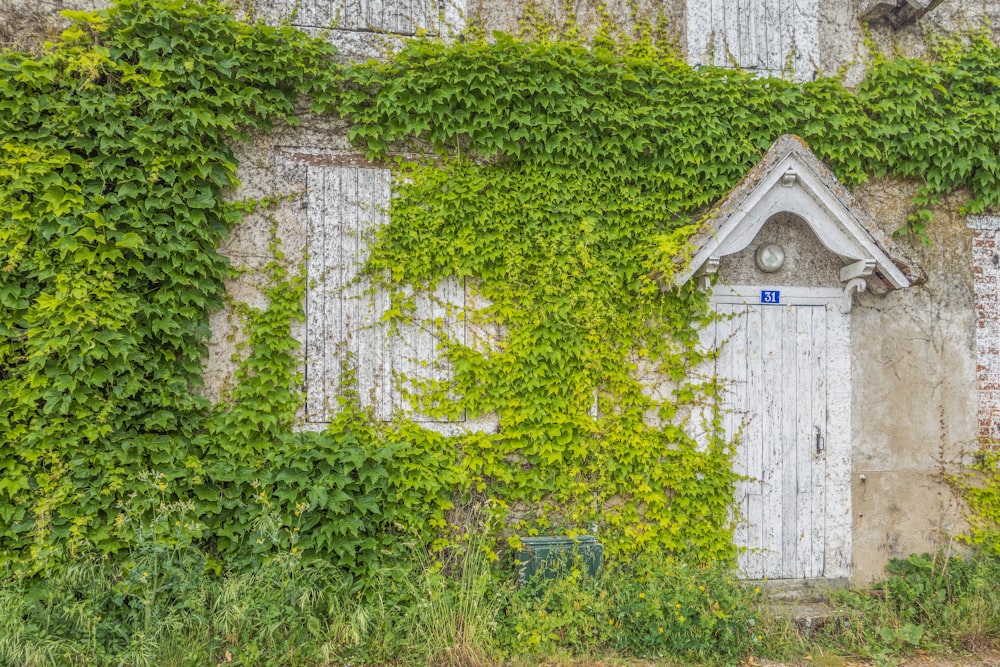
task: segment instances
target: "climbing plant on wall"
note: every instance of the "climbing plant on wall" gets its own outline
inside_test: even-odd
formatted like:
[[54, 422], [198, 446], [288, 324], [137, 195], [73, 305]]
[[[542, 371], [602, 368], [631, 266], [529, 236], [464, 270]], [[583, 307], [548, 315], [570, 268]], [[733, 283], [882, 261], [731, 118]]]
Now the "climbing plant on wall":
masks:
[[[701, 360], [694, 327], [704, 315], [704, 297], [692, 288], [660, 290], [705, 208], [732, 187], [778, 135], [796, 132], [851, 185], [880, 175], [922, 178], [917, 208], [960, 186], [970, 190], [969, 211], [997, 206], [1000, 54], [985, 35], [939, 44], [933, 61], [877, 59], [858, 91], [827, 78], [799, 85], [728, 70], [692, 69], [649, 41], [603, 38], [591, 46], [556, 39], [472, 38], [464, 42], [413, 41], [386, 61], [337, 66], [331, 46], [290, 29], [240, 23], [214, 3], [123, 0], [104, 12], [71, 14], [73, 25], [39, 57], [10, 52], [0, 55], [0, 429], [0, 553], [4, 562], [32, 572], [91, 548], [110, 553], [127, 546], [159, 502], [191, 501], [203, 541], [232, 562], [294, 551], [359, 568], [376, 563], [401, 535], [426, 544], [443, 537], [452, 500], [485, 499], [519, 531], [599, 528], [613, 550], [658, 549], [729, 558], [730, 443], [713, 435], [711, 379], [691, 375]], [[299, 433], [294, 426], [301, 379], [291, 325], [301, 314], [304, 279], [274, 244], [266, 309], [240, 308], [249, 336], [235, 388], [215, 407], [199, 396], [210, 312], [222, 305], [231, 269], [216, 247], [250, 205], [226, 201], [238, 168], [230, 146], [280, 123], [298, 123], [303, 101], [316, 114], [348, 119], [351, 139], [373, 159], [404, 153], [439, 153], [434, 161], [400, 163], [390, 222], [378, 238], [366, 271], [396, 298], [390, 317], [406, 319], [408, 287], [427, 289], [446, 279], [463, 279], [482, 305], [463, 314], [481, 336], [467, 344], [443, 340], [454, 381], [416, 387], [422, 411], [440, 416], [496, 414], [499, 430], [447, 438], [405, 421], [387, 427], [373, 423], [347, 392], [338, 418], [325, 433]], [[689, 435], [697, 429], [710, 434], [701, 447]], [[912, 229], [921, 234], [925, 213], [916, 213]]]

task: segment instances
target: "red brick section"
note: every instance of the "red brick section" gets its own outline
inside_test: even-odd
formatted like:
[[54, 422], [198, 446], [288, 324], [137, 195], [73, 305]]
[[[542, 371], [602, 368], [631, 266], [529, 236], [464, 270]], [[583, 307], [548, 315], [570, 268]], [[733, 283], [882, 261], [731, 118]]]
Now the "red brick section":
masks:
[[981, 444], [1000, 443], [1000, 300], [998, 296], [998, 284], [1000, 280], [1000, 245], [997, 238], [1000, 231], [1000, 216], [969, 216], [967, 225], [974, 230], [972, 254], [977, 317], [976, 341], [977, 355], [978, 421], [978, 436]]

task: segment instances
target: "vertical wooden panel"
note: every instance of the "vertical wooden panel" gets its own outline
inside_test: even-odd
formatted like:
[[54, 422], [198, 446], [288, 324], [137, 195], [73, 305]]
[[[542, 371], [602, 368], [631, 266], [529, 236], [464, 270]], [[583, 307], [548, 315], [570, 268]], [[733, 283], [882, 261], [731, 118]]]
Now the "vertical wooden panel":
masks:
[[414, 322], [405, 324], [392, 336], [381, 318], [390, 306], [388, 293], [373, 290], [368, 280], [359, 279], [359, 273], [368, 258], [370, 244], [378, 229], [387, 222], [387, 209], [391, 195], [390, 172], [384, 169], [343, 167], [309, 167], [307, 179], [307, 202], [310, 230], [307, 297], [306, 384], [307, 421], [325, 423], [335, 414], [345, 363], [351, 362], [362, 406], [370, 407], [377, 418], [387, 420], [402, 412], [420, 421], [425, 419], [411, 410], [398, 385], [402, 379], [447, 381], [451, 373], [441, 356], [438, 343], [443, 332], [465, 342], [465, 331], [458, 316], [465, 303], [464, 287], [460, 281], [444, 281], [432, 295], [417, 294]]
[[687, 8], [688, 57], [693, 64], [709, 62], [717, 66], [730, 66], [734, 63], [741, 68], [755, 70], [772, 75], [781, 75], [790, 61], [794, 80], [805, 80], [811, 78], [819, 58], [819, 0], [688, 0]]
[[827, 352], [827, 403], [825, 465], [824, 512], [826, 541], [823, 559], [823, 577], [849, 577], [852, 557], [851, 471], [851, 373], [850, 350], [851, 333], [849, 317], [841, 312], [838, 306], [830, 306], [826, 311]]
[[761, 361], [763, 377], [761, 413], [762, 431], [762, 551], [764, 576], [772, 576], [781, 569], [781, 527], [784, 517], [782, 503], [783, 470], [781, 465], [783, 404], [782, 399], [782, 315], [783, 307], [761, 306], [760, 310], [762, 327], [761, 336], [762, 342]]
[[701, 2], [689, 3], [687, 9], [687, 48], [690, 61], [696, 65], [711, 64], [708, 57], [712, 50], [712, 12], [717, 0], [704, 0]]
[[[372, 364], [375, 371], [372, 380], [375, 386], [375, 406], [377, 419], [388, 420], [403, 406], [396, 389], [393, 368], [397, 355], [398, 343], [395, 336], [390, 336], [387, 325], [381, 321], [381, 317], [390, 307], [390, 296], [382, 289], [371, 295], [373, 312], [378, 318], [373, 324], [374, 332], [371, 344], [376, 356]], [[391, 196], [391, 181], [375, 170], [367, 169], [358, 171], [366, 174], [364, 194], [368, 203], [367, 212], [372, 222], [367, 232], [366, 245], [372, 241], [372, 237], [381, 227], [389, 222], [387, 210]], [[372, 202], [385, 202], [377, 205]]]
[[744, 16], [739, 27], [740, 47], [738, 62], [745, 63], [747, 68], [755, 68], [759, 66], [758, 62], [756, 44], [758, 27], [763, 17], [760, 10], [760, 0], [741, 0]]
[[[309, 173], [307, 185], [307, 213], [313, 247], [323, 249], [322, 253], [312, 252], [307, 261], [307, 275], [321, 277], [327, 270], [323, 257], [327, 252], [327, 227], [322, 223], [326, 217], [325, 209], [326, 201], [324, 196], [326, 178], [324, 173]], [[306, 381], [308, 388], [306, 396], [306, 408], [307, 418], [312, 422], [312, 417], [326, 415], [329, 400], [326, 383], [312, 381], [316, 378], [329, 376], [331, 372], [328, 366], [331, 355], [326, 349], [327, 336], [307, 335], [306, 346], [306, 358], [314, 360], [312, 364], [307, 364], [306, 373]], [[306, 308], [319, 323], [326, 321], [326, 314], [323, 310], [332, 300], [327, 299], [327, 288], [324, 280], [315, 290], [308, 290], [306, 297]]]
[[814, 479], [813, 473], [814, 445], [814, 427], [817, 422], [813, 415], [813, 400], [805, 398], [815, 392], [813, 352], [813, 318], [816, 308], [801, 307], [796, 309], [797, 313], [795, 330], [797, 359], [795, 365], [797, 394], [800, 398], [796, 405], [796, 512], [798, 523], [797, 546], [797, 577], [809, 577], [812, 570], [814, 520], [812, 502], [813, 490], [816, 484], [823, 481]]
[[724, 67], [728, 65], [727, 44], [725, 29], [726, 21], [726, 0], [711, 0], [710, 22], [706, 29], [709, 36], [708, 44], [712, 51], [711, 64]]
[[780, 571], [791, 577], [801, 577], [797, 551], [799, 524], [797, 496], [797, 456], [802, 440], [797, 421], [797, 407], [800, 400], [797, 390], [797, 333], [796, 322], [798, 312], [802, 307], [780, 307], [781, 321], [780, 331], [781, 347], [781, 421], [779, 450], [780, 454], [775, 465], [781, 469], [782, 477], [780, 492], [782, 511], [780, 531], [781, 551]]
[[[749, 381], [747, 359], [747, 351], [748, 347], [746, 306], [729, 306], [729, 312], [735, 315], [730, 324], [731, 333], [729, 343], [728, 369], [720, 373], [724, 377], [730, 377], [729, 391], [726, 397], [728, 403], [730, 436], [744, 438], [746, 433], [751, 427], [752, 415], [747, 401]], [[757, 480], [748, 480], [737, 483], [735, 501], [738, 506], [740, 516], [734, 536], [735, 545], [748, 548], [750, 543], [749, 524], [750, 509], [749, 498], [751, 487]], [[747, 451], [745, 447], [739, 446], [736, 452], [734, 467], [737, 473], [746, 476], [750, 473]], [[739, 556], [739, 565], [742, 570], [746, 568], [753, 554], [744, 550]]]
[[[812, 559], [807, 565], [807, 577], [823, 577], [824, 567], [824, 550], [827, 537], [826, 522], [826, 490], [827, 484], [826, 455], [829, 438], [827, 419], [827, 383], [828, 367], [827, 312], [824, 308], [814, 310], [812, 322], [812, 359], [813, 389], [812, 393], [813, 441], [812, 454], [813, 458], [812, 473], [814, 482], [810, 496], [811, 502], [812, 537]], [[821, 451], [816, 451], [815, 437], [818, 433]]]
[[722, 16], [724, 17], [722, 23], [716, 27], [716, 33], [721, 36], [721, 41], [716, 44], [717, 50], [722, 49], [722, 60], [716, 60], [722, 66], [731, 66], [734, 62], [740, 66], [740, 52], [739, 39], [740, 27], [745, 19], [742, 4], [747, 0], [726, 0], [723, 4]]
[[761, 56], [761, 68], [770, 73], [780, 72], [782, 67], [781, 56], [781, 0], [764, 0], [764, 20], [759, 33], [764, 42], [759, 52]]
[[763, 577], [763, 565], [766, 558], [763, 527], [765, 523], [763, 498], [766, 481], [764, 467], [764, 443], [765, 431], [762, 395], [764, 386], [763, 367], [763, 339], [761, 308], [748, 306], [746, 311], [747, 325], [747, 389], [746, 404], [748, 419], [744, 435], [749, 479], [747, 504], [748, 514], [748, 547], [752, 556], [748, 563], [750, 568], [746, 573], [749, 577], [758, 578]]
[[347, 313], [345, 317], [349, 340], [348, 348], [354, 359], [358, 389], [364, 405], [374, 407], [377, 417], [385, 419], [387, 411], [382, 400], [382, 384], [388, 372], [382, 352], [384, 337], [379, 313], [375, 309], [376, 294], [371, 293], [367, 282], [357, 280], [358, 273], [369, 257], [369, 236], [375, 233], [381, 221], [380, 210], [389, 205], [388, 199], [381, 201], [376, 199], [375, 179], [388, 180], [389, 174], [383, 170], [365, 169], [345, 169], [342, 184], [342, 202], [344, 219], [349, 221], [348, 233], [344, 239], [345, 255], [342, 261], [349, 273], [345, 277], [344, 306]]
[[441, 8], [437, 0], [272, 0], [263, 3], [260, 9], [261, 15], [273, 21], [289, 18], [293, 25], [307, 27], [333, 27], [346, 30], [370, 30], [395, 34], [414, 35], [420, 28], [433, 32], [438, 27], [438, 13]]

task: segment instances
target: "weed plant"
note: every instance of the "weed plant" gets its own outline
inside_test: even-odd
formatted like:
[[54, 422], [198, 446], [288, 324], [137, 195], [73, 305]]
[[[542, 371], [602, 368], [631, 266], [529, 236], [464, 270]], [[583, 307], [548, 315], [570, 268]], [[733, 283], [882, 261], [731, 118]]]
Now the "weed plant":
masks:
[[817, 641], [836, 650], [881, 661], [891, 656], [909, 653], [917, 649], [973, 652], [996, 644], [1000, 630], [1000, 591], [996, 586], [1000, 573], [1000, 558], [985, 550], [964, 555], [946, 553], [914, 555], [904, 559], [894, 559], [886, 566], [889, 577], [878, 585], [874, 591], [843, 591], [836, 598], [839, 620], [826, 626]]
[[759, 588], [742, 584], [736, 580], [731, 568], [723, 564], [695, 564], [670, 558], [644, 556], [631, 562], [614, 564], [597, 577], [588, 577], [578, 563], [565, 568], [561, 574], [550, 579], [541, 578], [517, 591], [508, 610], [505, 640], [509, 652], [526, 652], [544, 655], [562, 652], [586, 653], [601, 650], [645, 658], [667, 658], [718, 664], [734, 664], [753, 653], [762, 639], [757, 601], [760, 595]]

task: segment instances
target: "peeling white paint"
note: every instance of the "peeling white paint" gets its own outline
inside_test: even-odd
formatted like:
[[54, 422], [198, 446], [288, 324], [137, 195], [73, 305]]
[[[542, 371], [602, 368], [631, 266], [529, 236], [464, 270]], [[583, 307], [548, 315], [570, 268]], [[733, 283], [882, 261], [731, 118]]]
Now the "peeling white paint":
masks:
[[819, 25], [820, 9], [818, 0], [690, 0], [687, 4], [687, 50], [689, 62], [694, 65], [710, 65], [753, 70], [769, 76], [786, 76], [799, 81], [811, 79], [817, 71], [819, 60]]
[[465, 343], [465, 327], [458, 314], [465, 304], [464, 288], [459, 281], [443, 281], [433, 294], [417, 294], [414, 298], [415, 313], [412, 321], [394, 328], [382, 320], [391, 303], [387, 292], [375, 289], [359, 272], [368, 259], [371, 238], [386, 221], [391, 192], [391, 173], [386, 169], [345, 166], [310, 166], [308, 170], [307, 203], [310, 232], [307, 268], [309, 283], [306, 299], [306, 409], [308, 422], [328, 423], [336, 412], [345, 372], [353, 370], [361, 404], [381, 420], [389, 420], [403, 412], [418, 421], [431, 421], [413, 410], [406, 398], [406, 388], [425, 380], [447, 381], [451, 373], [440, 351], [441, 336], [447, 334]]
[[738, 484], [736, 499], [738, 519], [734, 542], [742, 549], [739, 559], [740, 570], [748, 579], [835, 578], [850, 575], [851, 514], [850, 509], [850, 331], [848, 317], [840, 311], [836, 290], [809, 288], [793, 289], [792, 303], [769, 305], [755, 303], [751, 295], [759, 295], [759, 286], [734, 286], [712, 297], [712, 304], [721, 317], [713, 323], [714, 345], [721, 346], [714, 371], [723, 381], [724, 427], [728, 435], [739, 439], [733, 470], [746, 478]]

